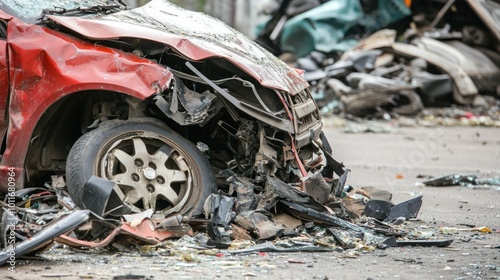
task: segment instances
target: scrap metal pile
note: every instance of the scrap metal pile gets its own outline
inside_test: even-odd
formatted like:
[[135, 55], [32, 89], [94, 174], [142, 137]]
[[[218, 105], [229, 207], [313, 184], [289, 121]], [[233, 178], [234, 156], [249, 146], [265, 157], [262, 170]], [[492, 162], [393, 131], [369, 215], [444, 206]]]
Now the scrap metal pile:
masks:
[[[181, 9], [164, 0], [155, 0], [140, 8], [129, 10], [119, 1], [109, 7], [96, 0], [95, 6], [81, 7], [74, 1], [65, 9], [46, 9], [53, 4], [33, 2], [44, 15], [40, 21], [39, 12], [31, 10], [34, 24], [27, 24], [18, 19], [11, 19], [8, 38], [17, 38], [17, 48], [41, 55], [40, 69], [53, 69], [52, 61], [79, 61], [78, 68], [66, 63], [36, 86], [40, 99], [57, 101], [57, 109], [42, 107], [36, 110], [26, 103], [26, 85], [40, 78], [27, 78], [10, 92], [18, 95], [9, 105], [26, 110], [22, 120], [45, 120], [27, 127], [14, 123], [9, 126], [6, 151], [13, 151], [12, 143], [16, 144], [16, 152], [2, 154], [2, 162], [14, 162], [1, 198], [0, 263], [6, 263], [14, 253], [16, 258], [48, 248], [53, 241], [76, 248], [107, 248], [111, 244], [158, 244], [168, 239], [195, 235], [199, 249], [225, 249], [244, 240], [246, 245], [239, 252], [255, 250], [289, 251], [306, 250], [325, 251], [351, 249], [367, 250], [402, 245], [423, 245], [446, 246], [451, 240], [425, 240], [405, 222], [417, 217], [422, 201], [421, 196], [399, 203], [393, 203], [391, 194], [375, 188], [355, 189], [345, 184], [350, 170], [333, 158], [331, 148], [323, 132], [320, 112], [299, 72], [274, 57], [252, 41], [214, 19]], [[363, 87], [371, 87], [375, 102], [389, 102], [371, 84], [395, 86], [409, 98], [415, 97], [412, 85], [386, 80], [385, 76], [399, 73], [397, 57], [370, 50], [357, 55], [350, 66], [374, 71], [350, 76], [349, 80]], [[89, 95], [72, 95], [69, 89], [81, 88], [80, 75], [89, 71], [95, 74], [88, 84]], [[136, 77], [134, 98], [122, 93], [124, 77]], [[63, 100], [59, 91], [46, 88], [55, 80], [69, 83]], [[37, 73], [29, 62], [20, 63], [19, 73]], [[417, 61], [414, 66], [426, 77], [425, 67]], [[22, 30], [36, 30], [37, 41]], [[111, 81], [116, 82], [106, 92], [101, 89]], [[101, 45], [99, 60], [95, 59], [97, 45]], [[29, 59], [30, 56], [11, 56], [16, 59]], [[177, 18], [191, 19], [189, 25]], [[375, 64], [382, 57], [387, 64]], [[60, 42], [42, 45], [38, 42]]]
[[381, 115], [388, 112], [394, 115], [414, 116], [422, 112], [425, 106], [448, 106], [455, 104], [482, 107], [484, 112], [498, 104], [496, 97], [500, 71], [497, 65], [484, 54], [458, 40], [443, 42], [428, 37], [410, 36], [403, 43], [396, 40], [397, 33], [393, 30], [382, 30], [367, 38], [360, 46], [344, 53], [340, 61], [328, 67], [327, 78], [315, 84], [313, 95], [317, 100], [322, 112], [326, 114], [343, 113], [361, 117]]
[[497, 16], [500, 6], [497, 0], [446, 0], [404, 1], [400, 0], [380, 1], [352, 1], [340, 0], [320, 1], [292, 0], [283, 2], [281, 7], [259, 35], [258, 41], [272, 50], [294, 66], [305, 70], [305, 78], [311, 85], [311, 92], [324, 115], [339, 114], [359, 117], [406, 116], [417, 116], [426, 107], [437, 107], [460, 106], [464, 108], [474, 108], [478, 115], [498, 120], [498, 114], [491, 114], [492, 107], [498, 113], [500, 90], [500, 60], [498, 54], [500, 43], [499, 22]]
[[[159, 244], [168, 239], [195, 236], [197, 248], [203, 250], [232, 248], [231, 253], [246, 253], [256, 251], [290, 252], [295, 251], [371, 250], [393, 246], [419, 245], [448, 246], [452, 240], [410, 240], [416, 238], [415, 230], [404, 224], [406, 220], [416, 218], [422, 203], [422, 196], [394, 205], [389, 192], [372, 187], [357, 189], [348, 186], [341, 189], [332, 188], [319, 173], [307, 177], [302, 184], [288, 184], [274, 177], [268, 177], [263, 185], [257, 185], [246, 176], [229, 172], [223, 172], [228, 184], [220, 188], [219, 193], [210, 195], [205, 204], [203, 217], [184, 217], [179, 215], [158, 219], [152, 210], [126, 215], [120, 215], [121, 201], [113, 197], [115, 192], [109, 192], [109, 196], [93, 196], [101, 203], [88, 203], [89, 210], [79, 210], [69, 197], [62, 177], [54, 176], [51, 184], [47, 184], [42, 188], [28, 188], [15, 192], [15, 206], [10, 202], [2, 202], [2, 220], [0, 236], [3, 250], [0, 254], [0, 263], [5, 264], [9, 259], [9, 240], [15, 237], [16, 245], [14, 249], [17, 256], [40, 253], [52, 246], [53, 241], [77, 248], [113, 248], [107, 245], [126, 240], [128, 245], [135, 244], [152, 245]], [[96, 191], [105, 184], [114, 183], [94, 176], [86, 184], [86, 191]]]

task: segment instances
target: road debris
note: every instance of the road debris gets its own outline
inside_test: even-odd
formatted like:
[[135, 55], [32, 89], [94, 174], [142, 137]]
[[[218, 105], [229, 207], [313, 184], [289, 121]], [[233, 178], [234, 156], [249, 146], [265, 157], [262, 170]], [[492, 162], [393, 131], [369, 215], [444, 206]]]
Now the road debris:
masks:
[[500, 177], [480, 177], [477, 175], [453, 174], [445, 176], [431, 179], [421, 182], [426, 186], [436, 187], [455, 186], [463, 186], [474, 189], [481, 189], [488, 188], [500, 190]]
[[[89, 216], [89, 210], [69, 210], [57, 202], [56, 193], [52, 187], [17, 191], [18, 205], [31, 206], [16, 212], [18, 216], [12, 216], [9, 211], [4, 211], [3, 225], [12, 219], [27, 221], [33, 236], [30, 240], [40, 240], [46, 243], [55, 240], [59, 243], [78, 248], [105, 248], [118, 241], [117, 236], [122, 235], [141, 243], [156, 246], [151, 252], [157, 251], [167, 242], [176, 246], [189, 243], [191, 248], [208, 252], [213, 249], [224, 250], [231, 254], [246, 254], [254, 252], [323, 252], [353, 250], [371, 250], [396, 246], [445, 246], [446, 241], [433, 239], [419, 239], [412, 243], [411, 236], [401, 229], [401, 220], [405, 222], [417, 216], [422, 200], [420, 196], [392, 206], [390, 193], [380, 189], [368, 187], [341, 193], [341, 197], [335, 197], [333, 187], [328, 194], [329, 198], [322, 204], [309, 194], [274, 178], [267, 178], [265, 187], [250, 208], [236, 213], [236, 197], [221, 193], [212, 195], [206, 200], [205, 209], [208, 219], [184, 219], [180, 215], [156, 220], [151, 210], [122, 216], [109, 215], [104, 219], [93, 213]], [[364, 198], [358, 201], [365, 207], [354, 216], [343, 204], [354, 199], [353, 193]], [[45, 212], [55, 223], [47, 223], [45, 229], [39, 228], [39, 234], [34, 225], [40, 222], [41, 207], [57, 210]], [[75, 215], [85, 217], [62, 229], [59, 225], [67, 220], [74, 220]], [[51, 197], [50, 204], [45, 205], [32, 203], [41, 197]], [[109, 184], [104, 180], [98, 180], [91, 178], [91, 184]], [[18, 254], [37, 253], [32, 246]], [[59, 230], [48, 235], [42, 234], [55, 227]], [[59, 217], [62, 212], [74, 211], [72, 215]], [[101, 210], [108, 206], [103, 205], [99, 208], [100, 213], [111, 213]], [[229, 182], [242, 182], [235, 179], [234, 175]], [[8, 234], [4, 225], [3, 236]], [[254, 190], [255, 185], [245, 184]], [[17, 231], [22, 230], [18, 222]], [[242, 193], [234, 191], [235, 196]], [[23, 249], [20, 242], [18, 249]], [[258, 245], [253, 242], [264, 242]], [[3, 251], [4, 257], [7, 251]]]
[[445, 247], [451, 245], [453, 241], [453, 239], [448, 239], [444, 240], [407, 240], [397, 241], [397, 246], [401, 247], [406, 246], [410, 246], [431, 247]]
[[491, 229], [487, 227], [483, 227], [465, 228], [458, 228], [444, 227], [440, 227], [439, 230], [440, 232], [450, 234], [448, 233], [465, 232], [474, 232], [487, 233], [491, 233], [493, 232], [492, 229]]
[[[124, 69], [139, 67], [130, 75], [140, 80], [131, 91], [138, 96], [115, 97], [115, 92], [108, 98], [116, 101], [89, 103], [93, 113], [82, 127], [75, 125], [74, 139], [65, 141], [63, 151], [56, 149], [57, 144], [46, 139], [54, 150], [51, 166], [39, 158], [46, 147], [42, 145], [28, 149], [30, 141], [39, 141], [25, 134], [23, 150], [14, 161], [24, 168], [24, 156], [30, 159], [25, 176], [32, 187], [16, 189], [2, 194], [1, 249], [2, 262], [6, 263], [12, 241], [18, 245], [14, 251], [19, 256], [39, 253], [40, 245], [49, 246], [54, 241], [76, 249], [125, 251], [139, 247], [142, 257], [175, 253], [181, 261], [195, 266], [200, 253], [212, 256], [244, 254], [259, 252], [324, 252], [341, 251], [345, 257], [357, 257], [359, 253], [388, 248], [416, 240], [425, 246], [442, 246], [444, 241], [411, 226], [422, 205], [422, 195], [394, 205], [391, 193], [374, 188], [355, 188], [346, 184], [350, 170], [332, 156], [333, 151], [322, 130], [323, 125], [319, 111], [299, 73], [219, 22], [195, 13], [184, 11], [166, 1], [154, 0], [150, 4], [132, 11], [122, 10], [80, 18], [61, 15], [73, 12], [79, 14], [86, 10], [44, 10], [43, 23], [53, 28], [27, 24], [18, 19], [12, 19], [21, 27], [7, 29], [20, 32], [32, 28], [49, 38], [61, 30], [68, 30], [86, 41], [86, 52], [79, 52], [76, 60], [86, 61], [85, 53], [94, 53], [97, 44], [116, 62], [119, 57]], [[346, 75], [352, 91], [345, 96], [347, 111], [357, 115], [366, 115], [367, 103], [355, 97], [363, 96], [381, 106], [398, 104], [392, 110], [399, 114], [413, 114], [421, 110], [416, 86], [404, 79], [396, 80], [396, 68], [407, 67], [400, 58], [388, 57], [378, 50], [363, 50], [349, 58], [356, 72]], [[435, 81], [444, 92], [450, 89], [451, 77], [438, 77]], [[192, 17], [198, 27], [184, 26], [175, 19], [179, 16]], [[378, 68], [379, 74], [371, 65], [380, 58], [387, 62], [386, 69]], [[79, 45], [64, 34], [60, 47]], [[18, 88], [12, 92], [22, 96], [11, 100], [15, 104], [24, 98], [24, 91]], [[113, 89], [125, 90], [121, 84], [123, 75], [116, 79]], [[419, 67], [424, 68], [421, 60], [412, 60], [413, 67]], [[55, 44], [46, 47], [53, 53], [60, 53]], [[32, 38], [23, 38], [20, 45], [28, 44]], [[394, 43], [394, 34], [390, 33], [387, 42]], [[18, 133], [19, 126], [10, 126]], [[357, 71], [374, 70], [368, 74]], [[47, 167], [38, 171], [37, 165]]]
[[[8, 250], [2, 250], [0, 253], [0, 266], [8, 263], [11, 256], [21, 257], [34, 251], [39, 252], [51, 245], [53, 239], [66, 232], [73, 230], [81, 224], [88, 220], [89, 216], [89, 210], [79, 210], [61, 218], [51, 225], [30, 236], [25, 236], [23, 242], [17, 243]], [[11, 219], [2, 219], [2, 244], [14, 244], [12, 242], [7, 241], [6, 233], [9, 232], [10, 237], [15, 230], [4, 231], [5, 227], [5, 223], [9, 222], [9, 225], [14, 224], [14, 228], [16, 223], [11, 223]]]

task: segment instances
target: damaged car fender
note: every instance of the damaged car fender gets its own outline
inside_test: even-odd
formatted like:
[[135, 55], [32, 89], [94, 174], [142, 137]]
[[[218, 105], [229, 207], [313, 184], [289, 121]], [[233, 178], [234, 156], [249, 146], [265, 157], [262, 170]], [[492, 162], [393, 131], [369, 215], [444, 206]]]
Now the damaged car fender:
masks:
[[[17, 186], [23, 186], [23, 164], [32, 139], [36, 135], [30, 135], [25, 131], [33, 131], [38, 121], [50, 106], [58, 100], [73, 93], [92, 90], [117, 92], [142, 99], [163, 91], [168, 85], [172, 77], [171, 73], [164, 67], [151, 61], [115, 49], [86, 42], [69, 36], [65, 36], [43, 27], [24, 23], [15, 18], [8, 22], [7, 44], [10, 63], [9, 72], [11, 88], [9, 99], [9, 106], [8, 133], [6, 147], [1, 162], [0, 169], [5, 171], [0, 173], [1, 188], [4, 192], [7, 185], [7, 168], [15, 168]], [[1, 106], [5, 108], [6, 97], [0, 97], [4, 102]], [[47, 44], [42, 42], [52, 42]]]
[[[84, 18], [57, 16], [46, 16], [52, 21], [92, 40], [108, 40], [118, 38], [139, 38], [152, 41], [161, 42], [173, 48], [178, 52], [190, 59], [198, 61], [212, 57], [222, 57], [230, 61], [257, 79], [262, 85], [281, 90], [290, 91], [293, 95], [307, 87], [307, 82], [301, 78], [297, 73], [275, 57], [258, 46], [251, 40], [219, 21], [201, 14], [182, 9], [164, 0], [153, 0], [142, 7], [97, 18]], [[178, 20], [181, 18], [190, 18], [190, 21]]]
[[[319, 111], [301, 74], [235, 30], [209, 16], [185, 10], [164, 0], [154, 0], [139, 8], [130, 9], [120, 0], [88, 0], [83, 3], [61, 0], [16, 6], [0, 0], [15, 16], [8, 21], [6, 59], [9, 63], [9, 100], [5, 102], [7, 130], [1, 163], [5, 182], [15, 180], [17, 189], [27, 186], [43, 186], [53, 174], [61, 175], [71, 198], [76, 206], [99, 212], [103, 217], [149, 211], [155, 212], [150, 218], [160, 220], [173, 215], [200, 218], [202, 205], [209, 193], [227, 188], [226, 175], [232, 173], [246, 178], [261, 191], [270, 177], [284, 184], [303, 188], [304, 178], [314, 173], [324, 177], [325, 191], [332, 190], [335, 174], [344, 174], [343, 166], [331, 158], [329, 146], [321, 131], [323, 126]], [[101, 177], [96, 181], [90, 180], [93, 176]]]

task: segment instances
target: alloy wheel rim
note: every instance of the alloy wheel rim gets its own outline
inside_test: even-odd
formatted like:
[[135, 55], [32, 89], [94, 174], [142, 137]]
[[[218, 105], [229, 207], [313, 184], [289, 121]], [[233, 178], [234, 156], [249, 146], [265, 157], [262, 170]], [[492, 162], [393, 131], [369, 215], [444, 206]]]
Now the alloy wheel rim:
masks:
[[152, 209], [165, 215], [179, 211], [187, 202], [191, 194], [193, 187], [192, 173], [187, 160], [177, 145], [168, 139], [159, 135], [132, 135], [112, 142], [111, 146], [103, 155], [100, 166], [100, 176], [116, 182], [115, 191], [120, 199], [131, 207], [132, 212], [142, 212], [148, 209]]

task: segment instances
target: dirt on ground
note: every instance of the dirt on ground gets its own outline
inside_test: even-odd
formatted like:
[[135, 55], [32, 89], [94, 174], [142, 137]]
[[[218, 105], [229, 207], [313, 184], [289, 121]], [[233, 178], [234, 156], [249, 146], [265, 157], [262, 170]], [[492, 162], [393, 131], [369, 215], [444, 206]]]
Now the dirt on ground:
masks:
[[[365, 133], [351, 134], [341, 132], [339, 128], [326, 125], [325, 132], [334, 149], [334, 157], [352, 170], [348, 183], [354, 187], [373, 186], [390, 191], [393, 195], [392, 201], [397, 203], [419, 195], [423, 195], [423, 204], [416, 220], [409, 223], [430, 235], [434, 234], [439, 238], [453, 239], [453, 243], [446, 247], [396, 247], [371, 251], [356, 250], [321, 253], [252, 253], [244, 255], [234, 255], [227, 251], [197, 251], [193, 249], [165, 249], [164, 253], [128, 252], [126, 248], [105, 251], [95, 250], [80, 251], [56, 246], [42, 254], [39, 260], [17, 260], [15, 272], [9, 272], [5, 266], [1, 268], [0, 278], [5, 279], [221, 279], [500, 279], [500, 190], [498, 186], [472, 188], [463, 186], [443, 187], [425, 187], [421, 182], [430, 176], [435, 177], [458, 173], [492, 177], [500, 175], [500, 128], [468, 127], [400, 128], [390, 133]], [[480, 228], [491, 229], [490, 233], [481, 232]]]

